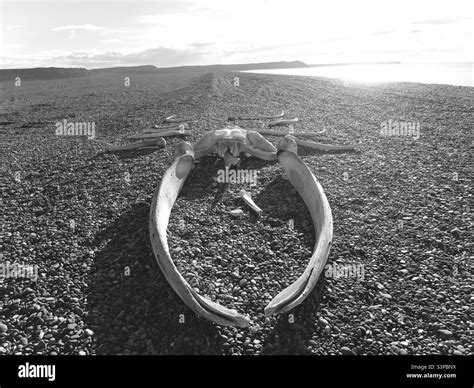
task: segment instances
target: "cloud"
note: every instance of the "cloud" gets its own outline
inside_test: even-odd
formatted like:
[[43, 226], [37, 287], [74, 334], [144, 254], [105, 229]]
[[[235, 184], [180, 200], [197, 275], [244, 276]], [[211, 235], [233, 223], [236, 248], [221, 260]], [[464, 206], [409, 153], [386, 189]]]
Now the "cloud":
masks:
[[159, 14], [147, 14], [139, 16], [135, 19], [138, 23], [145, 24], [155, 24], [158, 17], [165, 15], [180, 14], [184, 14], [188, 12], [196, 12], [196, 5], [193, 1], [181, 0], [155, 0], [154, 4], [156, 4], [159, 10]]
[[110, 43], [114, 43], [121, 42], [121, 40], [117, 38], [113, 38], [109, 39], [102, 39], [101, 42], [104, 43], [108, 44]]
[[214, 43], [206, 42], [195, 42], [188, 45], [195, 48], [200, 48], [209, 47], [213, 45], [214, 45]]
[[76, 30], [93, 31], [100, 30], [104, 29], [104, 27], [100, 27], [90, 24], [85, 24], [83, 25], [70, 25], [57, 27], [50, 29], [53, 31], [67, 31]]
[[415, 25], [439, 25], [455, 23], [469, 19], [471, 19], [468, 17], [452, 17], [448, 18], [444, 18], [429, 20], [420, 21], [416, 21], [411, 24]]
[[378, 36], [385, 35], [397, 32], [398, 31], [392, 30], [387, 30], [383, 31], [378, 31], [371, 34], [368, 35], [371, 36], [369, 35], [373, 36]]

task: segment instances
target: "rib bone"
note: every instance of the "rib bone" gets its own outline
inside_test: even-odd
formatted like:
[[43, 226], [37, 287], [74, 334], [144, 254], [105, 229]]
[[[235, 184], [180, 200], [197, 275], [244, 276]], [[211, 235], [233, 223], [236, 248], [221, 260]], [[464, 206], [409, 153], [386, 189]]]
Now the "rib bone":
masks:
[[160, 127], [155, 125], [153, 128], [147, 129], [143, 132], [146, 133], [153, 133], [166, 131], [171, 130], [184, 130], [189, 128], [188, 124], [187, 124], [183, 123], [185, 124], [173, 125], [174, 126]]
[[154, 139], [146, 141], [143, 141], [125, 145], [115, 145], [107, 143], [105, 145], [107, 150], [110, 151], [119, 151], [130, 150], [138, 148], [147, 147], [166, 147], [166, 143], [165, 139], [159, 138], [158, 139]]
[[[311, 138], [312, 137], [317, 137], [326, 132], [326, 130], [322, 130], [324, 131], [316, 132], [317, 133], [311, 132], [297, 132], [291, 133], [292, 136], [299, 137]], [[288, 132], [277, 131], [273, 130], [261, 129], [263, 130], [258, 130], [259, 133], [267, 135], [278, 136], [285, 136], [289, 134]]]
[[164, 122], [169, 123], [194, 123], [198, 122], [198, 120], [186, 118], [179, 119], [181, 118], [175, 118], [176, 115], [171, 115], [173, 116], [166, 117], [164, 120]]
[[290, 182], [303, 199], [310, 212], [314, 226], [315, 234], [315, 243], [312, 255], [306, 268], [302, 275], [292, 284], [279, 293], [265, 308], [265, 314], [270, 315], [287, 312], [304, 301], [316, 284], [325, 266], [329, 253], [333, 232], [333, 226], [332, 215], [330, 207], [322, 187], [306, 165], [298, 156], [294, 151], [296, 147], [294, 140], [290, 135], [280, 141], [278, 159], [283, 168]]
[[296, 143], [301, 146], [318, 150], [327, 151], [349, 151], [356, 150], [360, 149], [361, 145], [362, 144], [342, 145], [332, 145], [328, 144], [316, 143], [299, 139], [295, 139]]
[[124, 138], [129, 139], [135, 139], [154, 138], [162, 137], [175, 136], [188, 136], [192, 134], [190, 130], [182, 130], [178, 131], [174, 130], [169, 130], [171, 131], [162, 131], [154, 133], [145, 133], [143, 134], [131, 135]]
[[194, 165], [194, 154], [193, 147], [188, 143], [181, 143], [177, 148], [176, 158], [172, 164], [165, 173], [158, 188], [155, 192], [150, 211], [149, 227], [152, 246], [156, 259], [166, 279], [173, 289], [190, 309], [200, 316], [222, 325], [244, 327], [248, 326], [250, 319], [232, 310], [222, 306], [200, 295], [189, 285], [176, 268], [170, 255], [166, 234], [171, 210], [188, 175]]
[[229, 119], [236, 120], [234, 119], [243, 120], [252, 120], [271, 119], [275, 119], [280, 118], [284, 116], [284, 110], [282, 110], [280, 114], [271, 116], [272, 115], [267, 116], [263, 115], [258, 115], [254, 116], [248, 115], [239, 116], [236, 118], [231, 118]]
[[272, 122], [268, 123], [268, 126], [275, 126], [282, 125], [293, 124], [299, 121], [298, 118], [293, 118], [295, 119], [290, 119], [280, 120], [270, 121]]

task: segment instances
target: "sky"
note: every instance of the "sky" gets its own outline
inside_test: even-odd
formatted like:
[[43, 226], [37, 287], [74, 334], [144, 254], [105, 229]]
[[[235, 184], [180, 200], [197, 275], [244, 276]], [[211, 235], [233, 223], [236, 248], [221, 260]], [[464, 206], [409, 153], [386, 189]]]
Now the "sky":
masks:
[[312, 64], [388, 61], [415, 62], [457, 62], [474, 61], [473, 26], [473, 1], [457, 0], [398, 0], [394, 1], [370, 0], [285, 0], [154, 0], [106, 1], [102, 0], [32, 1], [0, 0], [0, 68], [28, 68], [42, 66], [99, 68], [116, 66], [155, 65], [159, 67], [299, 60]]

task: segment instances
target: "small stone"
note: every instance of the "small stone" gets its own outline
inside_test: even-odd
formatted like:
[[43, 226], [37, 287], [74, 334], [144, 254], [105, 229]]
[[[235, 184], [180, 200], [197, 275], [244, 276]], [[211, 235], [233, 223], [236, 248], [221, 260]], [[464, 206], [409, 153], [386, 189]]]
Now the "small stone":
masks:
[[84, 332], [85, 332], [87, 336], [93, 336], [94, 334], [94, 332], [93, 331], [89, 329], [85, 329]]
[[319, 320], [320, 323], [325, 326], [329, 325], [329, 322], [325, 319], [322, 317], [320, 317]]
[[246, 279], [242, 279], [241, 281], [240, 279], [239, 286], [241, 287], [245, 287], [247, 285], [247, 281]]
[[387, 293], [382, 293], [381, 291], [380, 295], [385, 298], [387, 299], [391, 299], [392, 297], [391, 295]]
[[450, 231], [450, 232], [456, 239], [460, 239], [461, 237], [461, 233], [459, 229], [457, 228], [455, 228]]
[[461, 356], [464, 354], [458, 350], [454, 350], [453, 353], [453, 355], [460, 356]]
[[5, 333], [8, 329], [7, 325], [6, 325], [2, 323], [0, 325], [0, 333]]
[[340, 350], [343, 355], [353, 355], [353, 352], [347, 347], [342, 347]]
[[439, 335], [442, 339], [449, 339], [453, 337], [453, 333], [452, 332], [448, 330], [441, 329], [437, 331]]
[[73, 323], [69, 324], [67, 326], [68, 331], [69, 330], [74, 330], [77, 326], [77, 324]]
[[242, 216], [244, 212], [240, 209], [235, 209], [228, 212], [234, 217], [238, 217]]
[[326, 334], [330, 334], [331, 330], [330, 326], [328, 325], [326, 326], [325, 326], [324, 330]]
[[25, 346], [28, 344], [28, 339], [24, 337], [21, 337], [20, 340], [21, 344]]
[[85, 356], [86, 354], [86, 352], [81, 350], [80, 352], [79, 350], [79, 355], [81, 356]]

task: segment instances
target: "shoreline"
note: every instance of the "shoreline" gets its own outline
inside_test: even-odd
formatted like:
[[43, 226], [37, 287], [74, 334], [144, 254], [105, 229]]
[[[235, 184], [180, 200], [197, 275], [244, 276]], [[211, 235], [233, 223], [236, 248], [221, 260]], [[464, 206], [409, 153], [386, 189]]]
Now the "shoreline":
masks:
[[[258, 74], [291, 75], [334, 79], [339, 81], [356, 84], [369, 84], [380, 85], [394, 83], [409, 83], [474, 87], [474, 63], [468, 62], [463, 62], [459, 63], [414, 63], [350, 64], [338, 64], [330, 65], [310, 66], [302, 68], [282, 69], [248, 70], [243, 72]], [[464, 77], [460, 77], [459, 70], [462, 67], [470, 69], [470, 72], [464, 71]], [[449, 74], [443, 74], [449, 66], [452, 68]], [[418, 72], [422, 71], [421, 75], [414, 72], [415, 68]], [[448, 79], [450, 79], [450, 82], [442, 82]], [[437, 69], [436, 75], [433, 69]], [[407, 70], [411, 68], [411, 72]]]

